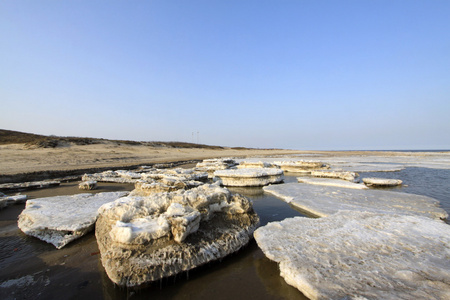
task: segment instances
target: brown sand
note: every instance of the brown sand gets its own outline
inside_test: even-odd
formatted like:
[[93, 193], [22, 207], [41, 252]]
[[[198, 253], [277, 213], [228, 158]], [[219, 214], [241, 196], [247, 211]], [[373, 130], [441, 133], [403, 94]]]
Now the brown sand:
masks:
[[50, 171], [57, 171], [80, 170], [96, 168], [119, 167], [123, 167], [158, 163], [194, 160], [200, 160], [208, 158], [227, 157], [240, 157], [260, 155], [271, 155], [301, 153], [305, 152], [290, 150], [230, 149], [232, 148], [216, 149], [190, 148], [173, 148], [153, 147], [141, 145], [119, 145], [115, 143], [106, 143], [104, 144], [82, 145], [74, 145], [65, 147], [51, 148], [44, 148], [26, 149], [23, 144], [18, 144], [0, 145], [0, 175], [11, 175], [23, 173]]

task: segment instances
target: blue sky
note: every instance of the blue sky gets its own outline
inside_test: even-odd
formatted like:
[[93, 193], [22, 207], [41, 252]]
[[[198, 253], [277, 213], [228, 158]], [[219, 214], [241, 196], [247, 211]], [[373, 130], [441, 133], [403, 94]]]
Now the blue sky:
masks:
[[212, 145], [314, 150], [399, 149], [450, 149], [450, 1], [369, 1], [125, 1], [7, 1], [0, 1], [0, 128], [49, 135], [82, 136], [149, 141], [185, 141], [198, 142]]

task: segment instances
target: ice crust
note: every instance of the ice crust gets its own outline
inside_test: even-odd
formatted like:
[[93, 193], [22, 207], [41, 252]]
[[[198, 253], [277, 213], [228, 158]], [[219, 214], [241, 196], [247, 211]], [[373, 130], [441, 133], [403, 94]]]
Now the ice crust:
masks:
[[450, 226], [440, 221], [424, 217], [366, 212], [342, 211], [326, 218], [314, 219], [298, 217], [271, 223], [256, 230], [254, 235], [258, 245], [268, 258], [279, 263], [281, 275], [287, 283], [299, 289], [303, 294], [312, 299], [450, 299]]
[[219, 259], [238, 250], [250, 240], [252, 234], [259, 222], [259, 218], [253, 210], [251, 201], [241, 195], [232, 195], [228, 189], [221, 187], [217, 184], [205, 184], [200, 187], [172, 192], [162, 193], [155, 193], [145, 197], [131, 196], [121, 198], [114, 202], [103, 205], [99, 210], [99, 215], [96, 227], [96, 235], [101, 255], [101, 261], [110, 279], [115, 283], [121, 286], [138, 286], [194, 268], [213, 260]]
[[271, 168], [242, 168], [244, 169], [224, 170], [219, 170], [214, 172], [214, 176], [220, 179], [221, 183], [226, 186], [262, 186], [274, 183], [278, 183], [283, 181], [284, 179], [283, 171], [281, 169]]
[[276, 185], [264, 187], [264, 191], [272, 194], [280, 198], [301, 210], [318, 217], [325, 217], [342, 210], [367, 211], [390, 213], [420, 215], [438, 219], [441, 218], [447, 218], [448, 214], [443, 209], [439, 207], [439, 201], [429, 197], [418, 195], [396, 192], [370, 189], [362, 190], [324, 186], [318, 186], [301, 183], [287, 183], [289, 184]]
[[70, 196], [58, 196], [28, 200], [25, 208], [19, 216], [18, 223], [19, 227], [25, 234], [36, 237], [46, 242], [53, 244], [56, 248], [60, 249], [70, 242], [82, 236], [92, 230], [97, 217], [97, 210], [104, 204], [115, 200], [128, 194], [128, 192], [110, 192], [94, 194], [87, 193]]
[[297, 177], [298, 182], [303, 183], [315, 185], [330, 186], [347, 188], [356, 189], [367, 189], [366, 185], [360, 184], [338, 179], [318, 178]]

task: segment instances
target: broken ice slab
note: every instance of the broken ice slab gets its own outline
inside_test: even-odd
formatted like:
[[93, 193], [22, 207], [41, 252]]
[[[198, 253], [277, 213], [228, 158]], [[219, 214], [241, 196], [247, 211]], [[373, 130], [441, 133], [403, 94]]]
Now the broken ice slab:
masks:
[[311, 215], [319, 217], [324, 217], [335, 213], [341, 210], [368, 211], [391, 213], [420, 215], [438, 219], [441, 218], [446, 219], [448, 215], [445, 210], [439, 207], [439, 201], [429, 197], [419, 195], [388, 191], [367, 189], [368, 190], [361, 190], [323, 186], [318, 186], [301, 183], [290, 183], [265, 187], [264, 186], [263, 190], [280, 198], [297, 208]]
[[363, 178], [363, 183], [368, 186], [381, 187], [389, 187], [398, 186], [402, 184], [402, 180], [396, 179], [373, 178]]
[[316, 185], [339, 187], [357, 189], [367, 189], [366, 185], [351, 182], [344, 180], [337, 179], [321, 178], [299, 177], [296, 178], [299, 183], [303, 183], [315, 185]]
[[0, 184], [0, 191], [19, 191], [24, 190], [35, 189], [46, 188], [60, 185], [60, 181], [50, 180], [45, 180], [43, 181], [26, 182], [18, 183], [8, 183]]
[[285, 161], [274, 161], [273, 163], [281, 168], [283, 171], [288, 172], [303, 172], [307, 170], [328, 169], [330, 165], [324, 164], [324, 163], [320, 161], [302, 160], [296, 160], [294, 161], [289, 160]]
[[68, 196], [58, 196], [28, 200], [25, 208], [19, 216], [18, 223], [19, 228], [26, 234], [35, 237], [52, 244], [59, 249], [63, 247], [70, 242], [84, 235], [88, 232], [92, 230], [97, 217], [97, 212], [99, 207], [106, 203], [111, 202], [128, 194], [128, 192], [110, 192], [94, 194], [87, 193]]
[[358, 180], [359, 175], [358, 173], [345, 171], [333, 171], [327, 170], [329, 171], [317, 170], [313, 170], [315, 171], [311, 171], [311, 176], [315, 177], [324, 178], [328, 178], [341, 179], [346, 180], [352, 182], [359, 182], [359, 178]]
[[224, 186], [262, 186], [270, 184], [282, 182], [284, 179], [283, 171], [281, 169], [269, 168], [243, 168], [245, 169], [225, 170], [219, 170], [214, 172], [214, 176], [218, 178]]
[[84, 181], [80, 183], [79, 184], [79, 189], [86, 190], [93, 190], [97, 188], [97, 181], [93, 180], [89, 180], [91, 181]]
[[17, 204], [25, 203], [27, 200], [27, 196], [25, 195], [19, 195], [21, 194], [10, 196], [6, 195], [0, 192], [0, 209], [10, 205]]
[[299, 289], [303, 294], [311, 299], [449, 299], [450, 291], [449, 275], [450, 271], [450, 226], [441, 221], [423, 217], [367, 212], [343, 211], [325, 218], [315, 219], [298, 217], [271, 223], [256, 230], [254, 236], [257, 243], [267, 257], [279, 264], [280, 273], [287, 283]]
[[248, 243], [259, 222], [259, 218], [253, 210], [251, 201], [240, 195], [232, 195], [226, 188], [222, 188], [217, 184], [205, 184], [196, 188], [165, 193], [157, 193], [144, 197], [129, 196], [104, 205], [99, 210], [99, 216], [96, 226], [96, 235], [101, 255], [101, 261], [110, 279], [116, 284], [129, 287], [138, 286], [186, 271], [212, 261], [220, 259], [238, 250]]
[[238, 169], [249, 168], [278, 168], [280, 167], [276, 165], [271, 163], [260, 161], [255, 161], [257, 162], [251, 161], [241, 161], [237, 167]]

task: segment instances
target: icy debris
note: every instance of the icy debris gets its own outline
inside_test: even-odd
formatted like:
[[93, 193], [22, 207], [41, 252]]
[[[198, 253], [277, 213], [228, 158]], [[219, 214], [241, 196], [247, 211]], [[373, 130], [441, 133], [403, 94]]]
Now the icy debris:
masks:
[[387, 187], [398, 186], [402, 184], [402, 180], [397, 179], [393, 179], [373, 178], [363, 178], [363, 180], [364, 184], [368, 186], [383, 187]]
[[230, 158], [224, 158], [220, 159], [206, 159], [201, 162], [197, 164], [195, 169], [198, 171], [203, 171], [208, 173], [208, 178], [212, 178], [214, 177], [213, 173], [217, 170], [222, 170], [229, 169], [237, 165], [236, 161]]
[[24, 203], [27, 201], [27, 197], [28, 196], [19, 194], [11, 196], [6, 195], [0, 192], [0, 209], [13, 204], [19, 204]]
[[0, 184], [0, 190], [5, 191], [16, 191], [32, 189], [46, 188], [60, 185], [60, 181], [50, 180], [45, 180], [43, 181], [26, 182], [20, 183], [8, 183]]
[[98, 220], [96, 224], [96, 235], [101, 255], [101, 261], [108, 275], [113, 282], [121, 286], [137, 286], [186, 271], [211, 261], [216, 260], [236, 251], [248, 242], [260, 219], [253, 210], [251, 201], [240, 195], [232, 195], [230, 191], [215, 184], [205, 184], [196, 188], [166, 193], [157, 193], [144, 197], [124, 197], [100, 207]]
[[93, 180], [89, 180], [91, 181], [84, 181], [80, 183], [79, 184], [79, 189], [86, 190], [93, 190], [97, 188], [97, 181]]
[[387, 213], [406, 214], [419, 215], [437, 219], [441, 218], [445, 219], [449, 216], [443, 209], [439, 207], [439, 201], [429, 197], [418, 195], [396, 192], [370, 189], [362, 190], [324, 186], [318, 186], [300, 183], [287, 183], [289, 184], [276, 185], [264, 187], [264, 191], [274, 195], [282, 199], [295, 207], [312, 215], [320, 217], [328, 216], [342, 210], [369, 211]]
[[328, 169], [329, 167], [328, 165], [323, 163], [323, 162], [318, 161], [302, 160], [299, 160], [295, 161], [274, 161], [274, 164], [279, 166], [283, 171], [288, 172], [303, 172], [307, 170], [322, 169]]
[[260, 161], [256, 162], [250, 161], [241, 161], [237, 167], [238, 169], [249, 168], [278, 168], [280, 167], [276, 165], [271, 163]]
[[341, 179], [356, 183], [359, 182], [359, 174], [354, 172], [342, 171], [311, 171], [311, 176], [315, 177], [324, 178], [330, 178]]
[[219, 170], [214, 172], [214, 176], [220, 180], [222, 185], [227, 186], [262, 186], [274, 183], [278, 183], [283, 181], [284, 179], [283, 171], [281, 169], [269, 168], [243, 168], [245, 169], [225, 170]]
[[315, 185], [331, 186], [338, 187], [357, 189], [367, 189], [366, 185], [351, 182], [339, 179], [320, 178], [316, 178], [298, 177], [297, 179], [299, 183], [303, 183]]
[[69, 196], [58, 196], [28, 200], [25, 208], [19, 216], [18, 223], [19, 228], [26, 234], [35, 237], [52, 244], [59, 249], [63, 247], [68, 243], [84, 235], [92, 229], [97, 217], [97, 209], [104, 204], [115, 200], [128, 194], [128, 192], [110, 192], [104, 193], [92, 194], [88, 193]]
[[280, 273], [287, 283], [299, 289], [303, 294], [311, 299], [449, 299], [450, 291], [450, 262], [449, 258], [450, 248], [450, 226], [441, 221], [423, 217], [367, 212], [342, 211], [326, 218], [314, 219], [297, 217], [271, 223], [256, 230], [254, 235], [258, 245], [268, 258], [279, 263]]

